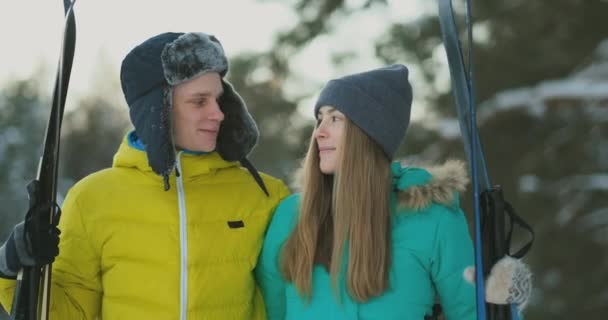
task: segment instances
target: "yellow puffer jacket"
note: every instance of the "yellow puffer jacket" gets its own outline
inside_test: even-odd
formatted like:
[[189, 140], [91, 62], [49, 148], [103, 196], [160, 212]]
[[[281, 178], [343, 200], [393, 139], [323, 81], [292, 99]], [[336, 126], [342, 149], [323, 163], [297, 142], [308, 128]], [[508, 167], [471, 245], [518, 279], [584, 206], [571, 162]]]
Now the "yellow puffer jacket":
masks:
[[[177, 168], [181, 174], [179, 178], [172, 174], [170, 191], [164, 191], [162, 178], [151, 171], [144, 152], [130, 146], [126, 138], [114, 158], [113, 167], [93, 174], [83, 179], [70, 190], [64, 204], [60, 227], [61, 231], [60, 253], [53, 265], [53, 285], [51, 295], [51, 320], [80, 319], [248, 319], [265, 319], [263, 302], [252, 273], [260, 251], [264, 234], [274, 208], [289, 192], [280, 180], [261, 174], [271, 197], [266, 197], [249, 173], [235, 162], [226, 162], [216, 153], [204, 155], [179, 153]], [[0, 279], [0, 300], [6, 308], [10, 307], [15, 281]]]

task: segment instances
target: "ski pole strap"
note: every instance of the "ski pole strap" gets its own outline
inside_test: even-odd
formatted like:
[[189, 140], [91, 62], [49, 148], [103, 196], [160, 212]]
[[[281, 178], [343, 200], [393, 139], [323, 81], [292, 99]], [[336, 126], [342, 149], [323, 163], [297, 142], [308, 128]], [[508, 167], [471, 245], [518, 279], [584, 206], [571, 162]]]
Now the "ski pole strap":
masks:
[[[534, 232], [531, 226], [522, 219], [515, 211], [511, 204], [505, 201], [505, 211], [508, 215], [510, 219], [510, 224], [508, 233], [506, 241], [507, 241], [507, 251], [508, 255], [514, 258], [521, 258], [527, 254], [532, 245], [535, 238]], [[513, 231], [515, 225], [517, 225], [524, 229], [528, 232], [530, 236], [530, 240], [521, 248], [517, 252], [513, 254], [510, 253], [511, 240]]]
[[[533, 228], [518, 215], [512, 205], [504, 199], [502, 187], [498, 185], [481, 193], [480, 198], [480, 204], [482, 211], [482, 228], [484, 236], [484, 266], [489, 268], [506, 254], [514, 258], [522, 258], [530, 249], [533, 243], [534, 237], [534, 233]], [[516, 225], [527, 231], [530, 236], [530, 240], [515, 253], [511, 254], [511, 245], [513, 232]], [[489, 269], [484, 271], [489, 273]]]
[[43, 200], [40, 196], [40, 182], [37, 180], [33, 180], [27, 185], [27, 189], [30, 202], [29, 204], [30, 206], [25, 218], [26, 221], [31, 220], [36, 215], [40, 215], [44, 211], [50, 211], [50, 219], [48, 220], [49, 226], [53, 227], [57, 227], [61, 214], [61, 209], [59, 205], [55, 202], [50, 202], [42, 203]]

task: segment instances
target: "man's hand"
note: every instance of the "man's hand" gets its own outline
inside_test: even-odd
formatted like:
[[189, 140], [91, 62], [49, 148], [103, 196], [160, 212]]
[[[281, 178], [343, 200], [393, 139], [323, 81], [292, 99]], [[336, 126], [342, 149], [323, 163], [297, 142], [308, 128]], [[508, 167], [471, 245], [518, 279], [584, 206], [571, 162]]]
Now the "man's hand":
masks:
[[[48, 218], [48, 213], [51, 209], [53, 205], [44, 205], [39, 207], [35, 207], [31, 209], [26, 216], [25, 227], [25, 234], [26, 248], [30, 257], [34, 260], [34, 265], [42, 266], [53, 262], [59, 251], [58, 247], [60, 231], [57, 227], [58, 221], [60, 214], [60, 210], [57, 206], [55, 215], [52, 218], [52, 223]], [[28, 262], [22, 261], [23, 266], [32, 266]]]
[[19, 270], [26, 266], [40, 266], [52, 263], [59, 252], [59, 239], [60, 231], [57, 227], [59, 212], [59, 208], [51, 221], [47, 220], [47, 214], [51, 209], [51, 205], [43, 205], [31, 208], [26, 216], [26, 220], [16, 225], [10, 235], [8, 239], [0, 248], [0, 277], [11, 278], [15, 278]]

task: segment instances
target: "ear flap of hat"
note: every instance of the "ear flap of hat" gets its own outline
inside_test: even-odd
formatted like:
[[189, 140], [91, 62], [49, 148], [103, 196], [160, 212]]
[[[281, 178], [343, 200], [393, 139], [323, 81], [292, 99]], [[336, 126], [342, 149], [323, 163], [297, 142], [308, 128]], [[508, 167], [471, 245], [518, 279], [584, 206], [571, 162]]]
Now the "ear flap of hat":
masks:
[[168, 182], [168, 178], [175, 165], [175, 148], [172, 133], [171, 115], [172, 105], [172, 90], [168, 86], [161, 90], [154, 90], [143, 96], [131, 104], [129, 112], [135, 128], [137, 136], [141, 139], [145, 146], [146, 151], [149, 164], [154, 172], [162, 176], [165, 181], [165, 189], [169, 189]]
[[252, 151], [258, 140], [259, 132], [253, 118], [249, 112], [243, 100], [234, 89], [230, 83], [222, 79], [223, 94], [218, 101], [221, 109], [224, 114], [224, 118], [219, 131], [216, 149], [225, 161], [235, 161], [243, 159]]

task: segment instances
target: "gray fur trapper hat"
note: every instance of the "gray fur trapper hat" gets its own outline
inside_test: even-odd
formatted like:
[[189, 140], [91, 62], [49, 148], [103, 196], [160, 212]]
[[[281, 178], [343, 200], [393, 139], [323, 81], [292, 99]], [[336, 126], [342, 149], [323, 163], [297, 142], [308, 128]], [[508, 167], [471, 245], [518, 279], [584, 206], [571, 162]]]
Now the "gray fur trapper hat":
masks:
[[218, 135], [216, 150], [225, 161], [240, 161], [252, 174], [263, 190], [267, 193], [257, 172], [246, 158], [256, 144], [259, 134], [257, 127], [243, 100], [229, 83], [224, 78], [228, 70], [228, 61], [221, 44], [214, 36], [203, 33], [164, 33], [148, 39], [131, 50], [122, 61], [120, 78], [123, 92], [129, 108], [129, 113], [137, 135], [144, 143], [149, 163], [154, 172], [165, 178], [165, 189], [169, 189], [168, 178], [175, 166], [176, 155], [172, 132], [171, 110], [172, 106], [172, 87], [209, 72], [217, 72], [222, 79], [223, 94], [218, 101], [224, 116]]

